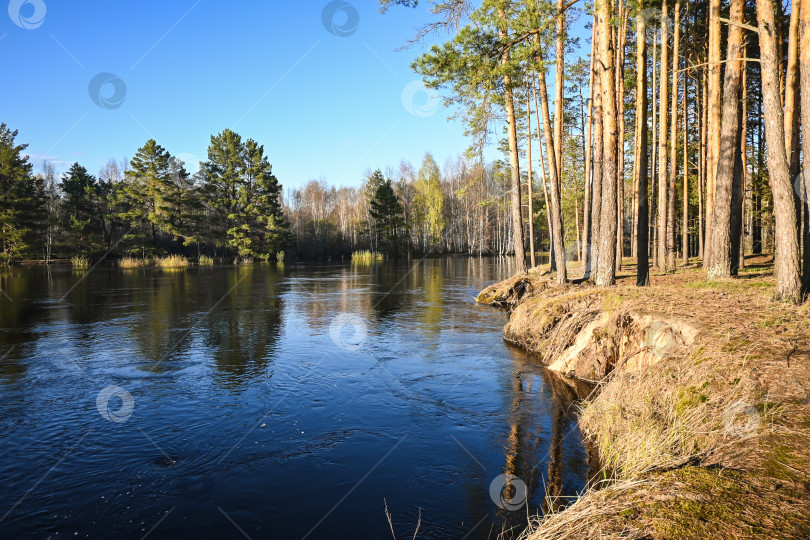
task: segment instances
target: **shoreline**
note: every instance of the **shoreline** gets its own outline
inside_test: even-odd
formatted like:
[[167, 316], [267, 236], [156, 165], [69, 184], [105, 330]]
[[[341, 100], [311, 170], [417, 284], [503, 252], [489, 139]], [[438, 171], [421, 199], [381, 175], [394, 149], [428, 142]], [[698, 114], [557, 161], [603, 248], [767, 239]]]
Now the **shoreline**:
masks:
[[770, 301], [774, 281], [767, 263], [746, 269], [739, 279], [706, 284], [704, 274], [696, 267], [678, 275], [655, 275], [652, 287], [636, 288], [631, 272], [622, 272], [617, 286], [600, 290], [586, 283], [554, 286], [548, 274], [537, 271], [508, 279], [483, 290], [476, 301], [509, 310], [509, 321], [504, 329], [504, 340], [539, 356], [543, 364], [582, 397], [584, 384], [597, 389], [581, 402], [580, 428], [606, 466], [604, 477], [565, 510], [535, 519], [522, 538], [638, 538], [729, 537], [806, 538], [810, 532], [810, 310], [807, 306], [788, 306]]

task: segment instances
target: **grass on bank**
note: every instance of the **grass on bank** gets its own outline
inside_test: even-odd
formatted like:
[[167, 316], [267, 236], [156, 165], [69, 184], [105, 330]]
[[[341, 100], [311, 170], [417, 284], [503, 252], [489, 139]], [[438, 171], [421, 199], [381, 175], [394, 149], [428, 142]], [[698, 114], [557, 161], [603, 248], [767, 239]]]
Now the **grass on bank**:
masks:
[[199, 258], [198, 264], [201, 266], [212, 266], [216, 263], [212, 257], [205, 255], [201, 255]]
[[479, 301], [499, 300], [509, 307], [531, 308], [532, 313], [521, 313], [529, 327], [520, 342], [569, 342], [563, 323], [582, 309], [595, 309], [617, 315], [628, 312], [688, 321], [700, 330], [692, 345], [679, 348], [656, 363], [630, 372], [614, 371], [588, 400], [581, 403], [580, 427], [589, 444], [594, 445], [605, 468], [600, 481], [566, 509], [537, 518], [523, 537], [532, 540], [554, 538], [698, 538], [715, 537], [810, 538], [810, 303], [795, 307], [771, 301], [775, 284], [769, 264], [753, 263], [738, 279], [706, 283], [704, 273], [694, 264], [673, 274], [652, 273], [652, 287], [635, 288], [634, 266], [627, 264], [615, 287], [600, 291], [587, 284], [570, 284], [561, 289], [541, 282], [550, 275], [547, 268], [531, 272], [522, 287], [531, 291], [518, 296], [516, 277], [483, 292]]
[[368, 250], [364, 250], [362, 251], [356, 251], [352, 253], [352, 262], [358, 263], [369, 264], [376, 262], [380, 262], [384, 261], [384, 255], [381, 253], [375, 252]]

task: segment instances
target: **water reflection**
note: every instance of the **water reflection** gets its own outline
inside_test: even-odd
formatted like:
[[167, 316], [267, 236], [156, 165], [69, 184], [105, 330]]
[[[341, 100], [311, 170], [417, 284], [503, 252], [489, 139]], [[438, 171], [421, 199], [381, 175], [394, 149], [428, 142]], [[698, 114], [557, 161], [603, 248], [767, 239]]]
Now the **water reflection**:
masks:
[[[378, 538], [390, 534], [382, 506], [385, 498], [399, 527], [412, 533], [419, 507], [423, 521], [420, 538], [488, 538], [492, 532], [525, 524], [526, 507], [511, 512], [498, 507], [490, 495], [492, 479], [507, 472], [527, 483], [529, 512], [543, 511], [546, 495], [573, 495], [586, 484], [588, 467], [569, 399], [554, 393], [553, 384], [536, 361], [502, 343], [503, 314], [471, 302], [482, 287], [511, 273], [511, 260], [446, 258], [357, 267], [278, 265], [196, 268], [180, 271], [99, 269], [86, 276], [67, 269], [19, 268], [0, 270], [0, 286], [12, 299], [0, 298], [0, 433], [5, 445], [0, 462], [0, 516], [14, 508], [0, 528], [6, 536], [141, 535], [160, 520], [154, 536], [229, 536], [238, 532], [217, 508], [222, 508], [251, 536], [301, 537], [313, 529], [312, 538]], [[95, 407], [100, 389], [113, 385], [132, 393], [135, 408], [130, 419], [119, 424], [104, 420]], [[356, 315], [368, 330], [359, 348], [340, 347], [330, 335], [330, 324], [342, 314]], [[61, 458], [61, 465], [16, 507], [17, 500]]]

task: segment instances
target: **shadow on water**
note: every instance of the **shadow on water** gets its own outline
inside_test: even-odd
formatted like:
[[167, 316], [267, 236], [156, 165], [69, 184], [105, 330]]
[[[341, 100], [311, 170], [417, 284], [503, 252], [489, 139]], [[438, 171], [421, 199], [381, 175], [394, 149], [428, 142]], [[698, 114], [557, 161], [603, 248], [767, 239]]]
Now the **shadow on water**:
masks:
[[[411, 537], [421, 508], [420, 538], [494, 538], [502, 529], [522, 530], [528, 513], [548, 511], [547, 497], [573, 497], [587, 485], [590, 465], [576, 425], [575, 402], [533, 358], [502, 343], [503, 314], [471, 301], [483, 287], [512, 273], [511, 260], [448, 257], [355, 267], [349, 264], [190, 268], [182, 271], [98, 269], [88, 276], [65, 268], [19, 268], [0, 270], [0, 309], [0, 435], [5, 443], [1, 461], [0, 530], [11, 537], [141, 536], [159, 523], [150, 537], [237, 535], [235, 523], [251, 537], [380, 539], [391, 534], [383, 509], [387, 501], [398, 537]], [[115, 400], [99, 403], [103, 388], [120, 389]], [[349, 334], [335, 325], [349, 315]], [[128, 395], [133, 408], [122, 414]], [[515, 486], [526, 485], [522, 499]]]

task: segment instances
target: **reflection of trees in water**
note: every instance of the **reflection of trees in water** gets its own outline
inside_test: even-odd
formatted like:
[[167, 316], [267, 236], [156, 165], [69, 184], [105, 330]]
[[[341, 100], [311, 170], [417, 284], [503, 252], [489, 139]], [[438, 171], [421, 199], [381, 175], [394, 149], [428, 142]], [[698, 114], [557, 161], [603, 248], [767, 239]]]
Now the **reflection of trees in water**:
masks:
[[[539, 504], [541, 513], [558, 510], [568, 502], [566, 497], [574, 495], [576, 490], [584, 487], [588, 475], [589, 457], [581, 445], [575, 420], [570, 413], [572, 405], [577, 396], [566, 386], [557, 388], [559, 382], [536, 366], [532, 366], [527, 370], [520, 353], [516, 354], [510, 392], [509, 430], [506, 441], [503, 472], [521, 479], [527, 486], [527, 504]], [[499, 511], [499, 518], [510, 526], [525, 522], [526, 508], [518, 512]], [[529, 509], [530, 513], [537, 511], [534, 507]]]
[[263, 373], [271, 358], [271, 350], [278, 340], [282, 323], [283, 301], [278, 290], [279, 277], [276, 272], [262, 269], [256, 272], [250, 267], [244, 267], [229, 275], [221, 294], [236, 286], [232, 293], [224, 300], [219, 309], [206, 318], [206, 331], [205, 343], [212, 350], [217, 370], [230, 386], [237, 386]]
[[[84, 313], [85, 319], [88, 315], [85, 310], [70, 304], [68, 298], [63, 309], [51, 309], [47, 302], [41, 301], [45, 298], [59, 298], [76, 280], [71, 272], [52, 273], [51, 268], [1, 267], [0, 273], [0, 341], [0, 379], [4, 382], [15, 382], [24, 377], [28, 369], [28, 359], [38, 345], [37, 341], [41, 334], [37, 329], [45, 321], [58, 322], [65, 317], [65, 313]], [[78, 346], [89, 346], [87, 333], [75, 333], [70, 340]], [[76, 294], [81, 296], [82, 290], [77, 286]]]

